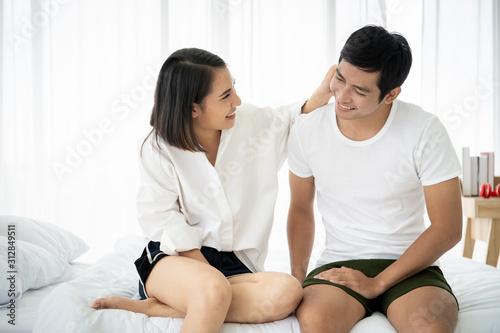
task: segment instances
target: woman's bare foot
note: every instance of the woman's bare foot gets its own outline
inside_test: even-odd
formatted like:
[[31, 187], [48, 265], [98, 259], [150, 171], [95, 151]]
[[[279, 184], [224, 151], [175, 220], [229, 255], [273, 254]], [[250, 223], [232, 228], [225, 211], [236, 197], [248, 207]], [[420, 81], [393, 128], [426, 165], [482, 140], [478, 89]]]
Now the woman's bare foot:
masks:
[[184, 318], [185, 314], [174, 309], [167, 305], [160, 302], [154, 298], [149, 298], [145, 300], [139, 300], [121, 297], [119, 296], [110, 296], [112, 297], [96, 299], [91, 307], [97, 310], [106, 309], [117, 309], [126, 310], [138, 313], [146, 314], [150, 317], [161, 317]]

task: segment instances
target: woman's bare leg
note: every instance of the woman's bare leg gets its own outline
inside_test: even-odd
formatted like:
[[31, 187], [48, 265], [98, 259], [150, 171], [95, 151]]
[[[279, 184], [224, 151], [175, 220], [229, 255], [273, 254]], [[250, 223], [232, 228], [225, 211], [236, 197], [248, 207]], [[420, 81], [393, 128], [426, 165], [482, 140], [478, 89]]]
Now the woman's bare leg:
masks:
[[154, 267], [146, 282], [146, 293], [153, 299], [143, 300], [125, 300], [121, 298], [111, 298], [96, 300], [95, 305], [101, 308], [119, 308], [145, 314], [149, 316], [173, 316], [180, 317], [185, 314], [181, 332], [219, 332], [226, 316], [231, 302], [231, 286], [223, 274], [208, 264], [188, 258], [179, 256], [169, 256], [161, 259]]
[[232, 301], [225, 322], [252, 323], [263, 323], [282, 319], [287, 317], [296, 309], [302, 298], [302, 288], [299, 282], [292, 276], [284, 273], [270, 272], [261, 272], [252, 274], [245, 274], [229, 278], [232, 288]]
[[[294, 311], [302, 299], [302, 289], [299, 282], [287, 273], [261, 272], [252, 274], [245, 274], [233, 277], [228, 280], [231, 285], [232, 293], [232, 300], [224, 322], [255, 323], [263, 323], [283, 319]], [[150, 298], [146, 300], [135, 300], [114, 296], [108, 298], [96, 300], [93, 307], [97, 309], [121, 309], [145, 314], [151, 317], [161, 317], [184, 318], [185, 313], [166, 304], [154, 298]], [[150, 288], [147, 295], [152, 296]]]
[[103, 298], [95, 300], [93, 306], [91, 307], [97, 310], [106, 309], [120, 309], [148, 315], [150, 317], [160, 317], [181, 318], [185, 318], [185, 313], [178, 311], [154, 298], [150, 298], [143, 300], [132, 299], [118, 296], [110, 296], [112, 297]]

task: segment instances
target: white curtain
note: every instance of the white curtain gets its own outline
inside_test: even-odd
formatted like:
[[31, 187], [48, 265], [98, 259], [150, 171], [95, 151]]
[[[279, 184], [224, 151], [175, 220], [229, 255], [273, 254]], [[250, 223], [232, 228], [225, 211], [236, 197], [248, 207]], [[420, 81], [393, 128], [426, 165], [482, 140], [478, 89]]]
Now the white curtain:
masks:
[[[492, 17], [493, 15], [493, 66], [492, 71], [494, 80], [493, 80], [495, 89], [494, 92], [494, 102], [493, 106], [494, 122], [493, 120], [494, 144], [495, 150], [498, 152], [500, 148], [500, 90], [499, 85], [500, 87], [500, 1], [494, 1], [493, 4]], [[499, 156], [497, 152], [496, 165], [498, 166], [498, 160]]]
[[[136, 220], [135, 197], [138, 184], [137, 147], [139, 140], [149, 129], [149, 118], [157, 72], [167, 56], [180, 47], [199, 47], [213, 52], [225, 59], [237, 81], [236, 87], [243, 101], [259, 105], [277, 106], [308, 97], [320, 82], [330, 65], [337, 62], [340, 49], [351, 32], [366, 24], [382, 25], [407, 37], [413, 50], [414, 62], [410, 76], [403, 87], [402, 99], [422, 105], [429, 111], [439, 115], [451, 134], [457, 151], [465, 144], [478, 151], [494, 150], [495, 134], [500, 128], [493, 104], [499, 93], [492, 73], [498, 70], [498, 35], [492, 27], [499, 14], [492, 0], [477, 1], [467, 0], [378, 0], [271, 0], [1, 0], [0, 12], [0, 213], [35, 217], [56, 223], [82, 236], [91, 246], [90, 259], [110, 249], [115, 239], [125, 234], [140, 233]], [[288, 204], [287, 171], [286, 165], [280, 175], [281, 185], [271, 246], [286, 247], [285, 227]], [[463, 113], [454, 110], [454, 104], [462, 105]]]
[[109, 250], [115, 238], [125, 233], [139, 232], [135, 218], [135, 196], [138, 182], [136, 148], [140, 136], [148, 130], [149, 112], [161, 57], [160, 50], [160, 1], [81, 1], [77, 0], [31, 1], [2, 1], [2, 80], [0, 163], [0, 213], [34, 217], [53, 222], [78, 234], [87, 241], [94, 251], [102, 245]]
[[425, 0], [423, 6], [422, 63], [421, 104], [430, 111], [438, 115], [448, 130], [454, 144], [460, 154], [462, 146], [470, 146], [472, 155], [495, 150], [493, 133], [499, 130], [494, 124], [495, 114], [494, 105], [495, 95], [499, 94], [498, 83], [494, 77], [495, 66], [498, 66], [498, 60], [494, 60], [494, 23], [499, 17], [493, 18], [493, 1], [471, 1], [467, 0], [449, 1], [441, 1]]

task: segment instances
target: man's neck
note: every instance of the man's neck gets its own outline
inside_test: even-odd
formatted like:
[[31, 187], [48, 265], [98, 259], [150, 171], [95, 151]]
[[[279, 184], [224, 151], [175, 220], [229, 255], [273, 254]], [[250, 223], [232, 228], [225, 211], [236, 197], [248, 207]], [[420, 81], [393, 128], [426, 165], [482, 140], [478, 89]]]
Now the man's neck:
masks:
[[337, 124], [339, 129], [344, 136], [354, 141], [365, 141], [377, 135], [384, 126], [389, 116], [393, 104], [388, 104], [382, 103], [378, 110], [369, 116], [361, 118], [347, 120], [337, 117]]

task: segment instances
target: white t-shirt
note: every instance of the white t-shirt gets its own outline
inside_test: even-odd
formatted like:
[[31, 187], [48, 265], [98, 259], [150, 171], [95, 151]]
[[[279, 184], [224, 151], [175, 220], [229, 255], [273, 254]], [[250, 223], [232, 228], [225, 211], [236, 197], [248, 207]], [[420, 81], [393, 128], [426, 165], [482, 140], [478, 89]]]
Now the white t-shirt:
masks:
[[420, 235], [425, 229], [424, 220], [424, 210], [425, 204], [423, 186], [432, 185], [459, 176], [461, 172], [460, 164], [445, 128], [436, 116], [424, 111], [418, 106], [396, 100], [393, 104], [388, 118], [382, 129], [373, 137], [364, 141], [353, 141], [344, 136], [338, 128], [333, 104], [327, 105], [299, 118], [290, 135], [288, 163], [291, 171], [299, 177], [315, 177], [318, 208], [322, 217], [326, 233], [325, 249], [317, 264], [318, 266], [335, 261], [357, 259], [397, 259]]
[[263, 271], [268, 248], [268, 242], [271, 231], [278, 188], [277, 174], [286, 158], [287, 143], [290, 130], [301, 111], [302, 102], [276, 109], [242, 105], [237, 108], [234, 128], [222, 131], [215, 167], [211, 165], [203, 152], [190, 152], [173, 147], [159, 138], [160, 150], [153, 134], [145, 141], [140, 158], [141, 185], [137, 200], [138, 219], [143, 232], [149, 240], [160, 241], [160, 249], [170, 255], [175, 255], [179, 252], [208, 246], [221, 251], [234, 251], [240, 260], [252, 271]]

